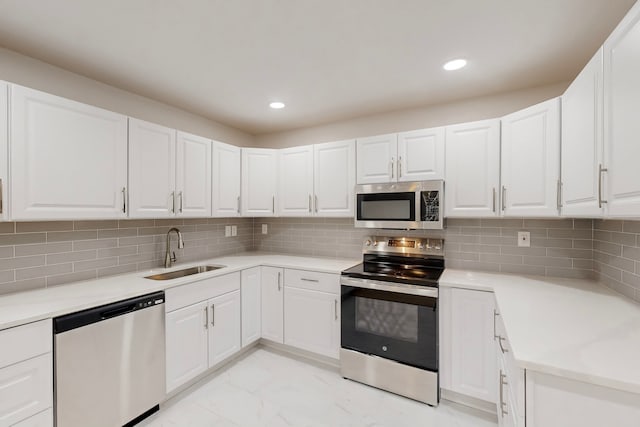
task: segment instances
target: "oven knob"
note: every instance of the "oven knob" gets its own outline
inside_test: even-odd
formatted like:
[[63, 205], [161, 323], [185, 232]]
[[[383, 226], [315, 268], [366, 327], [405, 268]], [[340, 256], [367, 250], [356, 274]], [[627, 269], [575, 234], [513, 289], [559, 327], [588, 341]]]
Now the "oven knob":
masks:
[[418, 248], [421, 250], [425, 249], [424, 248], [424, 244], [420, 243], [419, 242]]
[[370, 246], [371, 244], [371, 240], [366, 240], [365, 244], [366, 246]]
[[388, 350], [387, 346], [382, 346], [382, 350], [386, 352]]
[[378, 245], [378, 241], [374, 241], [373, 243], [374, 244], [372, 245], [377, 247]]

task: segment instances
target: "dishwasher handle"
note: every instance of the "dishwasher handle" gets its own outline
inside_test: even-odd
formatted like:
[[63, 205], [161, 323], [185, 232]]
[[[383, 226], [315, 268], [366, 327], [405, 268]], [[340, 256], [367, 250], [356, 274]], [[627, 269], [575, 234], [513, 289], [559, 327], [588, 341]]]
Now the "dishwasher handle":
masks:
[[165, 300], [165, 296], [164, 292], [160, 291], [100, 306], [61, 316], [53, 319], [54, 333], [57, 334], [65, 332], [95, 323], [113, 318], [130, 313], [164, 304]]

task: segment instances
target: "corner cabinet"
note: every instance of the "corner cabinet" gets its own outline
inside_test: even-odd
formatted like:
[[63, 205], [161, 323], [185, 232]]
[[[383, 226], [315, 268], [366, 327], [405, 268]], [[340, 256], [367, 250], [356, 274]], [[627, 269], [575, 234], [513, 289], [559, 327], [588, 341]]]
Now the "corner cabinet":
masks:
[[242, 148], [242, 197], [241, 209], [243, 216], [264, 217], [275, 216], [278, 191], [278, 150], [272, 149]]
[[0, 81], [0, 221], [9, 219], [8, 212], [8, 157], [9, 153], [8, 146], [8, 128], [9, 114], [8, 97], [9, 85], [5, 82]]
[[445, 217], [494, 217], [499, 215], [499, 197], [498, 193], [500, 181], [500, 119], [493, 119], [450, 126], [446, 127], [446, 178]]
[[313, 192], [314, 179], [313, 156], [314, 153], [313, 146], [302, 146], [279, 150], [279, 183], [278, 214], [281, 216], [311, 216], [313, 213]]
[[356, 178], [356, 156], [355, 139], [313, 145], [314, 155], [314, 214], [321, 217], [354, 217], [354, 190]]
[[607, 190], [606, 201], [608, 217], [640, 217], [640, 169], [637, 162], [640, 157], [640, 121], [637, 116], [640, 109], [640, 83], [638, 79], [640, 72], [640, 56], [637, 49], [640, 44], [640, 4], [636, 3], [604, 44], [604, 128], [605, 166], [608, 171], [604, 175], [605, 186]]
[[127, 217], [127, 118], [123, 115], [20, 86], [11, 85], [11, 172], [10, 189], [12, 220], [123, 218]]
[[559, 215], [560, 141], [560, 104], [559, 97], [508, 115], [502, 118], [501, 164], [502, 178], [501, 198], [502, 212], [504, 216], [554, 217]]
[[215, 141], [213, 142], [212, 179], [212, 215], [215, 217], [238, 217], [241, 213], [241, 148]]
[[602, 111], [603, 81], [602, 58], [603, 52], [602, 47], [573, 82], [561, 97], [562, 107], [561, 181], [562, 185], [562, 215], [570, 217], [601, 217], [604, 211], [601, 199], [602, 193], [600, 171], [603, 165]]

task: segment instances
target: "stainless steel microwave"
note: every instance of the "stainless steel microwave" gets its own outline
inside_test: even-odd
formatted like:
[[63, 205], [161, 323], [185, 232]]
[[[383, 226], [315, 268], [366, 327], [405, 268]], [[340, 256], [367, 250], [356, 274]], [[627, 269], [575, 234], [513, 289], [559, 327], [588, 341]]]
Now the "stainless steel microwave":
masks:
[[439, 180], [413, 182], [357, 185], [355, 189], [356, 204], [355, 227], [366, 228], [411, 229], [442, 229], [444, 224], [443, 217], [443, 181]]

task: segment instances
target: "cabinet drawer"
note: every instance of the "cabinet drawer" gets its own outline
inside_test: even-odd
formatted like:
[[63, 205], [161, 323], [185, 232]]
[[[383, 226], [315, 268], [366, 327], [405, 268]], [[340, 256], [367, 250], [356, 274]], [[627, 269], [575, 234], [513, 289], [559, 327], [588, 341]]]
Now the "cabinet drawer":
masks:
[[166, 299], [165, 310], [168, 312], [200, 302], [233, 291], [240, 289], [240, 272], [238, 272], [198, 281], [165, 290]]
[[0, 426], [12, 425], [51, 407], [53, 398], [53, 373], [52, 354], [48, 353], [10, 366], [0, 370]]
[[53, 412], [52, 407], [46, 410], [28, 418], [14, 425], [14, 427], [53, 427]]
[[3, 330], [0, 331], [0, 364], [0, 368], [43, 354], [52, 352], [52, 328], [51, 319], [47, 319], [36, 322]]
[[330, 293], [337, 295], [340, 293], [340, 276], [337, 274], [323, 273], [305, 270], [285, 269], [285, 286]]

